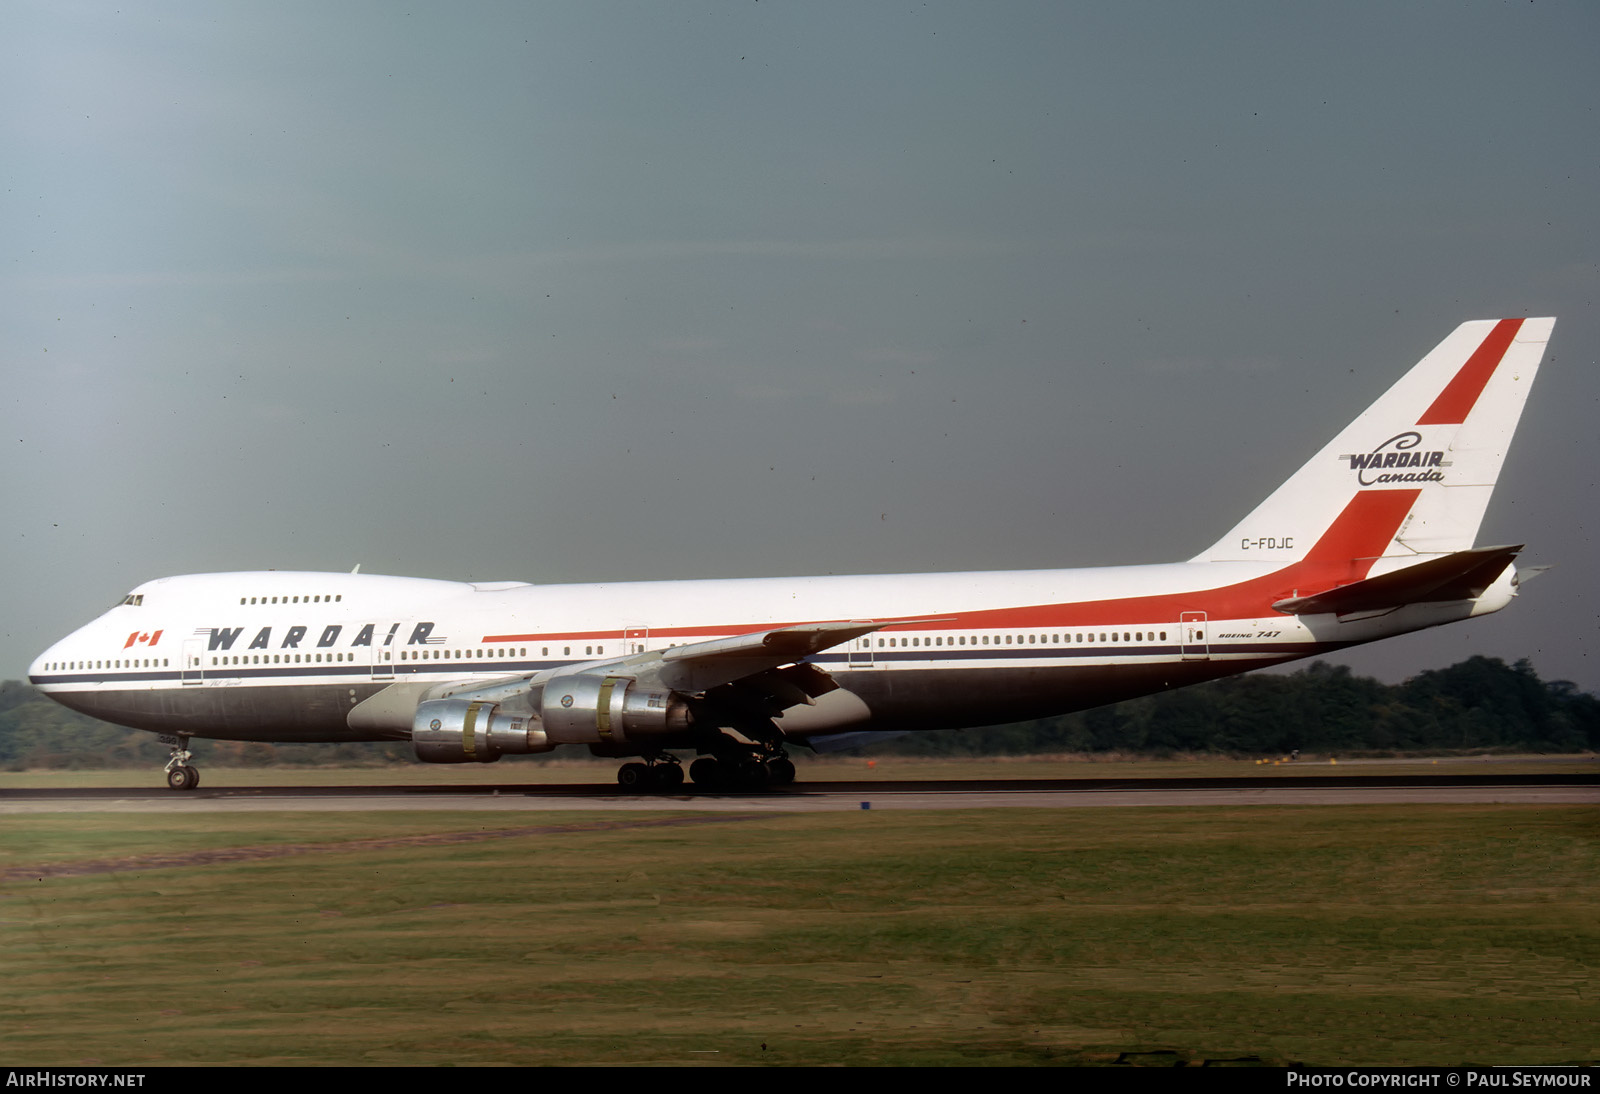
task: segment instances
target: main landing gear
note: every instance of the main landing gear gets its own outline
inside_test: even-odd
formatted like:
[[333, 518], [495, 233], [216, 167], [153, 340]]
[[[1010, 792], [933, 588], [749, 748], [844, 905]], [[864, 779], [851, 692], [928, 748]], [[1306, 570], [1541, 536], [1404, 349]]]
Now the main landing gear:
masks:
[[796, 775], [795, 765], [780, 748], [770, 755], [755, 753], [723, 753], [699, 758], [691, 765], [690, 776], [698, 790], [756, 791], [792, 784]]
[[171, 744], [171, 754], [165, 768], [167, 783], [170, 789], [177, 791], [186, 791], [196, 789], [200, 782], [200, 772], [190, 762], [192, 755], [187, 747], [188, 739], [185, 735], [165, 742]]
[[669, 791], [681, 787], [684, 781], [684, 772], [678, 758], [664, 753], [655, 756], [645, 757], [646, 762], [632, 762], [622, 765], [617, 774], [618, 784], [625, 789], [644, 791]]
[[[780, 748], [769, 753], [750, 751], [729, 751], [700, 757], [693, 762], [688, 773], [697, 791], [758, 791], [791, 784], [796, 776], [795, 765]], [[668, 753], [621, 765], [617, 774], [618, 784], [624, 789], [642, 792], [670, 792], [681, 788], [686, 774], [679, 760]]]

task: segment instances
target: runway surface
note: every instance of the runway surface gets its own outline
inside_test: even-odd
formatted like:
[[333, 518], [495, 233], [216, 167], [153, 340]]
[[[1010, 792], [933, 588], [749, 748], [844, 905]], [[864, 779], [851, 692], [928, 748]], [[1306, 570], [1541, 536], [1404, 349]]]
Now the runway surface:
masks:
[[181, 793], [164, 789], [25, 789], [0, 791], [0, 814], [55, 812], [176, 813], [288, 811], [376, 811], [381, 810], [799, 812], [875, 809], [914, 810], [1014, 807], [1053, 808], [1315, 804], [1463, 803], [1600, 804], [1600, 775], [1298, 776], [1291, 777], [1134, 779], [881, 781], [804, 783], [765, 792], [697, 792], [690, 788], [669, 793], [637, 793], [606, 784], [377, 786], [207, 788]]

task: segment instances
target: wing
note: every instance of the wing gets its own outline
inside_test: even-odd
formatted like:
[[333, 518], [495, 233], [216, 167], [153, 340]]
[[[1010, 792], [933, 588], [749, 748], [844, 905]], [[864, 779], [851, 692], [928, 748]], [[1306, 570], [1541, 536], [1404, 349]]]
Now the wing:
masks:
[[713, 731], [719, 726], [760, 730], [791, 706], [809, 705], [838, 687], [833, 678], [805, 658], [889, 625], [918, 621], [844, 621], [799, 624], [489, 680], [479, 678], [431, 684], [398, 682], [350, 710], [351, 725], [409, 731], [420, 755], [438, 762], [491, 759], [502, 753], [543, 751], [563, 743], [583, 743], [600, 750], [664, 746], [685, 736], [696, 722]]
[[683, 691], [702, 691], [748, 678], [785, 665], [795, 664], [814, 654], [875, 631], [884, 625], [872, 620], [798, 625], [665, 649], [635, 656], [652, 659], [640, 666], [646, 676], [664, 686]]

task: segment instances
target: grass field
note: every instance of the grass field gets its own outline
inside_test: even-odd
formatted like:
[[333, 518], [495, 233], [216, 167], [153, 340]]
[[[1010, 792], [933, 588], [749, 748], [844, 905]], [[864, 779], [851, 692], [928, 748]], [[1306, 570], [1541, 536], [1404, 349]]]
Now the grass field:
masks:
[[0, 838], [0, 942], [6, 979], [0, 1009], [6, 1065], [297, 1064], [1007, 1064], [1112, 1062], [1123, 1052], [1337, 1064], [1558, 1063], [1600, 1060], [1596, 999], [1600, 986], [1600, 845], [1592, 808], [1496, 805], [895, 812], [765, 815], [208, 814], [201, 828], [154, 816], [38, 815], [8, 820]]

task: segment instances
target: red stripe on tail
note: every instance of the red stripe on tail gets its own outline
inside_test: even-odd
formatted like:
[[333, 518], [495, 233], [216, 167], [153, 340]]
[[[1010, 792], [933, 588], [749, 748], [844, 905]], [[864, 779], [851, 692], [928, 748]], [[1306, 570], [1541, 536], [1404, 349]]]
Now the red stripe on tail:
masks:
[[1506, 319], [1498, 322], [1479, 347], [1465, 363], [1418, 421], [1417, 425], [1438, 425], [1461, 424], [1472, 408], [1511, 344], [1524, 321], [1520, 319]]
[[1303, 561], [1307, 564], [1368, 561], [1381, 557], [1420, 495], [1421, 489], [1363, 490], [1354, 495], [1341, 513], [1308, 552]]

